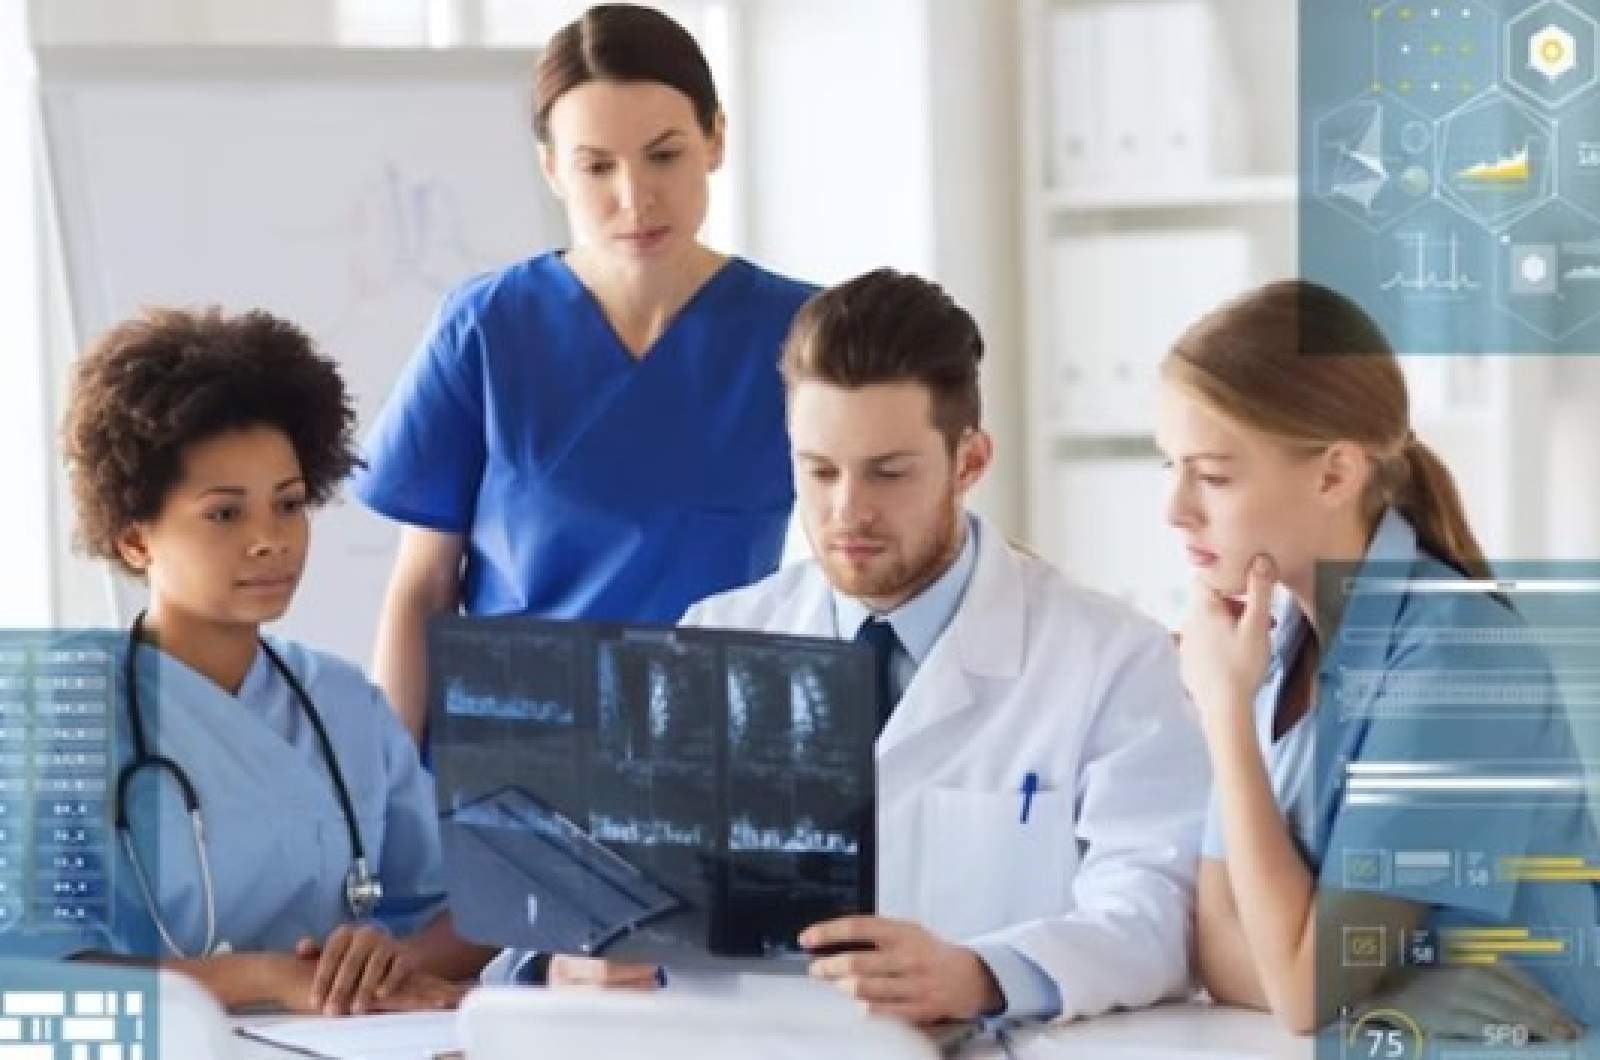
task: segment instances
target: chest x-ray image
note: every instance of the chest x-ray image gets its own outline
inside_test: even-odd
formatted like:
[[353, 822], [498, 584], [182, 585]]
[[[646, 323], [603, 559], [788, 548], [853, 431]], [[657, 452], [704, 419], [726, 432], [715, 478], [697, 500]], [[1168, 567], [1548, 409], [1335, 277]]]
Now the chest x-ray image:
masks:
[[765, 967], [803, 968], [795, 938], [801, 929], [825, 918], [873, 910], [875, 877], [873, 746], [877, 708], [870, 653], [851, 643], [780, 635], [507, 618], [448, 616], [429, 627], [430, 730], [451, 899], [460, 931], [488, 944], [673, 962], [676, 967], [755, 960]]

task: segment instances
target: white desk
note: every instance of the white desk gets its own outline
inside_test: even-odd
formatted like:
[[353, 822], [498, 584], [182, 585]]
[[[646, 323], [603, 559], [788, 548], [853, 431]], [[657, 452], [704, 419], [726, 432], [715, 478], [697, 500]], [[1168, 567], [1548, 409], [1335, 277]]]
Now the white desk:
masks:
[[[1120, 1013], [1049, 1028], [1023, 1030], [1013, 1033], [1013, 1044], [1019, 1060], [1049, 1060], [1053, 1057], [1069, 1058], [1104, 1057], [1114, 1060], [1219, 1060], [1246, 1057], [1262, 1060], [1309, 1060], [1312, 1054], [1311, 1042], [1287, 1034], [1265, 1014], [1198, 1004], [1171, 1004], [1134, 1012]], [[285, 1060], [293, 1054], [245, 1039], [238, 1039], [237, 1060]], [[977, 1060], [988, 1060], [1005, 1055], [996, 1044], [983, 1042], [962, 1054]], [[244, 1018], [234, 1023], [260, 1022], [261, 1018]]]
[[[1195, 1003], [1161, 1005], [1145, 1010], [1112, 1014], [1053, 1027], [1017, 1031], [1013, 1035], [1013, 1046], [1019, 1060], [1048, 1060], [1052, 1057], [1069, 1058], [1106, 1057], [1110, 1060], [1179, 1060], [1187, 1055], [1195, 1060], [1218, 1060], [1245, 1057], [1262, 1060], [1309, 1060], [1313, 1052], [1311, 1040], [1290, 1035], [1264, 1013]], [[997, 1046], [985, 1045], [971, 1054], [984, 1060], [1005, 1055]]]

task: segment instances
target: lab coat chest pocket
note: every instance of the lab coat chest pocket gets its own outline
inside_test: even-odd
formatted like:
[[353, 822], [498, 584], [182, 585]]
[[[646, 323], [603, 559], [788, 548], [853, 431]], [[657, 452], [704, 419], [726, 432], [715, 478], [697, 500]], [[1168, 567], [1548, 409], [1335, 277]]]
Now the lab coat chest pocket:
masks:
[[1022, 797], [1018, 792], [1001, 793], [934, 788], [923, 798], [918, 895], [918, 920], [952, 941], [967, 939], [1015, 924], [1062, 913], [1069, 908], [1072, 878], [1078, 864], [1072, 798], [1069, 792], [1042, 790], [1031, 796], [1026, 823], [1021, 819]]

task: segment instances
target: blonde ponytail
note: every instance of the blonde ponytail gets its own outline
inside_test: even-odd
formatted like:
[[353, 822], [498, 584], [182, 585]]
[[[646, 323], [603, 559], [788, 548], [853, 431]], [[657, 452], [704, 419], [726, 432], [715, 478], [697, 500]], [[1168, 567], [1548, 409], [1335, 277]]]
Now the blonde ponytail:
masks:
[[1471, 578], [1491, 577], [1489, 566], [1480, 546], [1468, 523], [1458, 489], [1450, 472], [1433, 450], [1412, 435], [1402, 451], [1402, 457], [1407, 467], [1406, 481], [1392, 501], [1414, 527], [1424, 548]]

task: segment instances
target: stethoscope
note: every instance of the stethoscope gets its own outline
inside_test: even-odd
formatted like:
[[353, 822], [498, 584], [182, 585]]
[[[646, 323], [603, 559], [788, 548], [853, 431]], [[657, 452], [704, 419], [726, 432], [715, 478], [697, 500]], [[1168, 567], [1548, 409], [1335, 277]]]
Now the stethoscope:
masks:
[[[118, 773], [116, 785], [115, 824], [153, 920], [165, 945], [176, 957], [186, 957], [166, 925], [143, 865], [134, 847], [127, 811], [127, 788], [137, 773], [146, 767], [169, 774], [179, 785], [190, 822], [203, 888], [207, 940], [200, 956], [229, 952], [227, 942], [217, 942], [215, 893], [204, 841], [204, 826], [197, 793], [185, 770], [169, 757], [150, 753], [143, 733], [135, 659], [145, 616], [141, 611], [130, 628], [124, 677], [134, 756]], [[278, 674], [287, 682], [313, 727], [347, 825], [354, 860], [345, 880], [344, 897], [349, 914], [359, 921], [371, 916], [383, 898], [383, 886], [368, 866], [357, 820], [342, 772], [319, 713], [305, 689], [275, 650], [262, 639], [257, 641]]]

